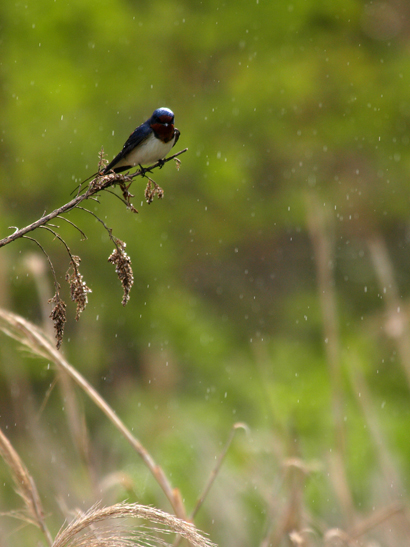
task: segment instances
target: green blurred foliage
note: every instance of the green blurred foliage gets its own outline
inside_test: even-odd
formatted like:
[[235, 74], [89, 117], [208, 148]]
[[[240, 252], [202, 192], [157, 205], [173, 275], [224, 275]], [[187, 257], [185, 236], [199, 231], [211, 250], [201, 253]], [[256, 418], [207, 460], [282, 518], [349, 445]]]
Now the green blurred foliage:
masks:
[[[384, 501], [375, 449], [348, 370], [354, 365], [362, 370], [386, 446], [395, 455], [402, 492], [408, 492], [410, 473], [409, 388], [386, 317], [386, 290], [379, 287], [367, 243], [368, 237], [383, 237], [390, 254], [403, 312], [408, 308], [409, 285], [410, 61], [408, 57], [410, 13], [406, 3], [343, 0], [242, 1], [92, 1], [15, 0], [0, 4], [0, 237], [65, 203], [75, 185], [95, 171], [102, 145], [109, 159], [117, 153], [130, 132], [160, 106], [172, 107], [181, 136], [177, 149], [188, 147], [178, 172], [171, 161], [153, 177], [165, 189], [165, 198], [148, 206], [143, 202], [144, 181], [138, 178], [131, 187], [139, 214], [126, 213], [121, 203], [109, 194], [88, 206], [126, 243], [136, 277], [129, 304], [121, 308], [121, 287], [107, 259], [113, 247], [100, 223], [79, 210], [66, 216], [88, 234], [85, 242], [71, 226], [59, 221], [59, 233], [82, 260], [81, 271], [92, 292], [87, 309], [76, 324], [64, 276], [70, 262], [63, 246], [44, 230], [34, 233], [51, 257], [68, 304], [68, 320], [62, 352], [99, 389], [163, 467], [192, 510], [233, 423], [241, 420], [250, 426], [249, 436], [238, 433], [215, 486], [196, 521], [223, 545], [245, 545], [262, 537], [273, 484], [285, 457], [297, 456], [323, 466], [306, 480], [306, 501], [312, 513], [342, 527], [341, 510], [324, 475], [335, 440], [332, 393], [313, 250], [307, 223], [308, 197], [315, 197], [329, 220], [337, 305], [348, 477], [358, 509], [366, 509]], [[30, 241], [19, 240], [0, 251], [0, 304], [41, 325], [50, 310], [42, 311], [54, 288], [48, 270], [35, 274], [31, 256], [38, 251]], [[40, 360], [26, 360], [3, 336], [0, 353], [1, 425], [14, 429], [24, 451], [25, 400], [39, 407], [53, 375]], [[169, 508], [141, 463], [91, 404], [81, 396], [90, 426], [96, 465], [101, 477], [121, 468], [132, 477], [133, 488], [111, 494], [111, 501], [133, 496], [139, 501]], [[58, 395], [52, 394], [37, 434], [47, 436], [44, 446], [59, 445], [52, 464], [68, 474], [61, 492], [83, 504], [95, 501], [67, 435]], [[40, 462], [35, 467], [45, 487], [50, 481]], [[8, 481], [2, 469], [0, 485]]]

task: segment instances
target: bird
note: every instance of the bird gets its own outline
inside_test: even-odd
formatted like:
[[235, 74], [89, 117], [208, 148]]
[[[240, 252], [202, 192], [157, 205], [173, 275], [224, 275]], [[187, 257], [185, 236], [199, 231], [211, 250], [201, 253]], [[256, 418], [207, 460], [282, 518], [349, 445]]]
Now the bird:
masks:
[[148, 170], [141, 167], [151, 163], [160, 162], [160, 166], [166, 156], [179, 139], [180, 131], [174, 127], [174, 113], [169, 108], [161, 107], [155, 110], [150, 118], [136, 128], [126, 141], [122, 149], [106, 167], [100, 172], [95, 173], [80, 183], [71, 193], [71, 195], [76, 191], [80, 192], [83, 184], [98, 175], [103, 175], [111, 172], [120, 173], [139, 165], [142, 175]]
[[180, 131], [174, 127], [174, 113], [168, 108], [162, 107], [156, 109], [150, 118], [136, 128], [126, 141], [122, 149], [108, 165], [103, 169], [103, 174], [107, 174], [111, 171], [118, 173], [139, 165], [143, 173], [145, 172], [141, 166], [163, 160], [178, 140], [180, 135]]

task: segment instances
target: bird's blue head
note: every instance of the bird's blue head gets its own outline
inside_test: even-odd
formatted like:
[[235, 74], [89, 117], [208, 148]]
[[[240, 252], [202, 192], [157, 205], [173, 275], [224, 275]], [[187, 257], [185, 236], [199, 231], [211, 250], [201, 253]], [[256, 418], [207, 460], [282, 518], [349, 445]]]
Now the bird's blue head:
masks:
[[174, 114], [170, 109], [163, 107], [156, 109], [152, 115], [151, 120], [151, 125], [158, 124], [168, 125], [174, 123]]

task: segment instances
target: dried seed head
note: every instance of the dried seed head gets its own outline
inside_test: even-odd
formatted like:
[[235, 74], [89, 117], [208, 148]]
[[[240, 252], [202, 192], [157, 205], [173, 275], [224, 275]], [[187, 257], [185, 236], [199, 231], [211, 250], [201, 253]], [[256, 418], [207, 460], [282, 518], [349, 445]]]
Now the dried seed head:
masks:
[[49, 303], [54, 303], [55, 305], [50, 315], [54, 323], [55, 335], [57, 341], [56, 348], [60, 349], [63, 337], [65, 323], [66, 321], [66, 305], [64, 301], [60, 297], [58, 290], [57, 290], [54, 296], [49, 301]]
[[148, 177], [148, 182], [145, 191], [145, 195], [146, 201], [149, 205], [153, 200], [154, 198], [156, 194], [159, 199], [163, 198], [164, 194], [164, 190], [154, 181]]
[[69, 268], [68, 269], [65, 276], [66, 281], [70, 284], [71, 299], [76, 302], [77, 306], [75, 319], [78, 321], [81, 314], [84, 310], [88, 302], [88, 298], [87, 294], [93, 292], [86, 284], [83, 279], [83, 275], [79, 272], [79, 267], [81, 260], [80, 256], [72, 255]]
[[126, 244], [117, 238], [115, 241], [116, 247], [107, 260], [116, 266], [116, 272], [123, 288], [123, 294], [122, 305], [125, 306], [130, 298], [129, 294], [134, 281], [133, 273], [131, 265], [131, 260], [125, 251]]
[[131, 184], [131, 182], [128, 184], [125, 183], [128, 182], [127, 177], [123, 177], [124, 179], [125, 180], [119, 182], [119, 185], [121, 189], [123, 196], [124, 201], [128, 209], [129, 209], [134, 213], [138, 213], [138, 211], [131, 202], [130, 199], [134, 197], [136, 197], [128, 191]]
[[145, 191], [145, 197], [146, 201], [148, 204], [152, 203], [154, 195], [152, 187], [151, 180], [148, 180], [148, 182]]
[[99, 151], [99, 156], [98, 171], [99, 173], [103, 171], [106, 166], [107, 164], [108, 166], [108, 161], [105, 157], [104, 149], [102, 146], [100, 153]]

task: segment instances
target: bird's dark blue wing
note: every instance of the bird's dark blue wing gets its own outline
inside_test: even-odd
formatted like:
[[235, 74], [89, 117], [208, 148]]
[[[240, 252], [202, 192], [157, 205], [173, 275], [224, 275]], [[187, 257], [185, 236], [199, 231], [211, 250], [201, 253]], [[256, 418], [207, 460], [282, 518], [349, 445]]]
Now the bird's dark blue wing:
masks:
[[[113, 169], [116, 172], [115, 166], [118, 162], [127, 156], [134, 148], [138, 146], [149, 137], [152, 131], [148, 123], [145, 122], [134, 131], [129, 137], [125, 143], [122, 150], [119, 153], [106, 167], [103, 172], [106, 173]], [[118, 168], [118, 172], [128, 169], [131, 165], [129, 166], [122, 166]]]

